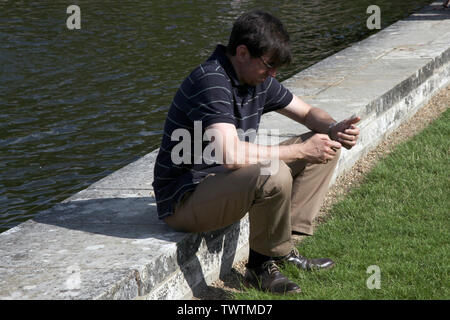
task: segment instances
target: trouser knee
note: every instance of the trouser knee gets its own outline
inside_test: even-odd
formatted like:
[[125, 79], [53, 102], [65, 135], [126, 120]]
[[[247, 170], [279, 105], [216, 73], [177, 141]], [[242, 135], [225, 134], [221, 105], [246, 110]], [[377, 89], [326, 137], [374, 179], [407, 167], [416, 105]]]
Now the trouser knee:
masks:
[[271, 175], [267, 175], [265, 179], [263, 179], [264, 183], [262, 187], [262, 192], [261, 196], [264, 197], [271, 196], [275, 194], [281, 193], [285, 194], [290, 197], [292, 188], [293, 180], [291, 170], [287, 164], [283, 161], [279, 161], [277, 168], [273, 171]]

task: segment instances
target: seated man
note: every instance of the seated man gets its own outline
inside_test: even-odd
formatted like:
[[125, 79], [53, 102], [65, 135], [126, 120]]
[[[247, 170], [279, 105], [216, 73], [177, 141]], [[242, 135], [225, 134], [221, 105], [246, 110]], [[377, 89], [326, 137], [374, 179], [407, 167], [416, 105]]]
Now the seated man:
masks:
[[[167, 115], [162, 142], [154, 169], [154, 187], [159, 218], [176, 230], [188, 232], [205, 232], [225, 227], [238, 221], [249, 213], [250, 232], [249, 241], [250, 250], [246, 275], [247, 280], [264, 290], [276, 293], [300, 292], [299, 286], [280, 273], [278, 267], [279, 263], [291, 263], [302, 269], [329, 268], [335, 264], [330, 258], [308, 259], [299, 255], [291, 241], [292, 233], [313, 234], [312, 223], [320, 208], [338, 159], [341, 146], [350, 148], [355, 145], [360, 130], [353, 125], [360, 120], [356, 117], [337, 123], [327, 112], [310, 106], [294, 95], [275, 79], [278, 68], [289, 63], [292, 57], [289, 36], [281, 22], [269, 13], [257, 10], [242, 15], [234, 23], [228, 46], [218, 45], [211, 57], [197, 68], [184, 80], [175, 96]], [[253, 143], [248, 136], [257, 132], [262, 113], [276, 111], [310, 128], [311, 132], [271, 146], [265, 146]], [[276, 169], [267, 174], [267, 165], [277, 162]], [[214, 152], [210, 152], [211, 157], [205, 157], [206, 151], [214, 143]]]

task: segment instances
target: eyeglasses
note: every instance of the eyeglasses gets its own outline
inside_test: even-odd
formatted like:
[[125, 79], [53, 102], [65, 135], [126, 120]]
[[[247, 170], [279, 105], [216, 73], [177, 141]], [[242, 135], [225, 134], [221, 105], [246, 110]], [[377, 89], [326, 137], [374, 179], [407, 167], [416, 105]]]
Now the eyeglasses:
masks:
[[267, 62], [261, 57], [259, 57], [260, 59], [263, 63], [267, 69], [273, 69], [276, 67], [272, 65]]

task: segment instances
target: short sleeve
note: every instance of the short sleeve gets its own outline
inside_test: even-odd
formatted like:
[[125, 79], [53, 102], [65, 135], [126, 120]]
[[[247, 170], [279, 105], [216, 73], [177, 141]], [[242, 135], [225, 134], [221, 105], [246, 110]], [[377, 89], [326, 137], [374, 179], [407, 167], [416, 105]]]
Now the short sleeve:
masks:
[[219, 72], [202, 72], [198, 68], [196, 74], [195, 72], [188, 77], [181, 87], [180, 90], [187, 102], [190, 110], [186, 110], [186, 114], [191, 121], [201, 121], [203, 129], [215, 123], [225, 122], [235, 124], [235, 120], [233, 112], [234, 107], [230, 81], [226, 76]]
[[265, 113], [281, 109], [289, 105], [293, 98], [292, 93], [274, 78], [270, 78], [270, 81], [267, 82], [266, 95], [266, 101], [264, 107], [263, 113]]

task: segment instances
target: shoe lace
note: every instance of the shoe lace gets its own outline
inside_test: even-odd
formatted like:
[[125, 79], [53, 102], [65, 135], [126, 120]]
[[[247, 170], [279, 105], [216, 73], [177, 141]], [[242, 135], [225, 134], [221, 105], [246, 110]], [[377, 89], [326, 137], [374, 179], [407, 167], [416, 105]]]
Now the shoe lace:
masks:
[[294, 247], [291, 251], [289, 255], [289, 256], [296, 257], [300, 259], [305, 259], [305, 257], [299, 254], [299, 253], [298, 249]]
[[303, 268], [307, 268], [309, 263], [309, 260], [303, 256], [299, 254], [298, 250], [294, 247], [291, 251], [286, 257], [286, 260], [295, 259], [301, 264]]
[[269, 274], [273, 274], [278, 273], [280, 272], [279, 268], [275, 262], [274, 260], [269, 260], [263, 264], [263, 268], [267, 269]]

